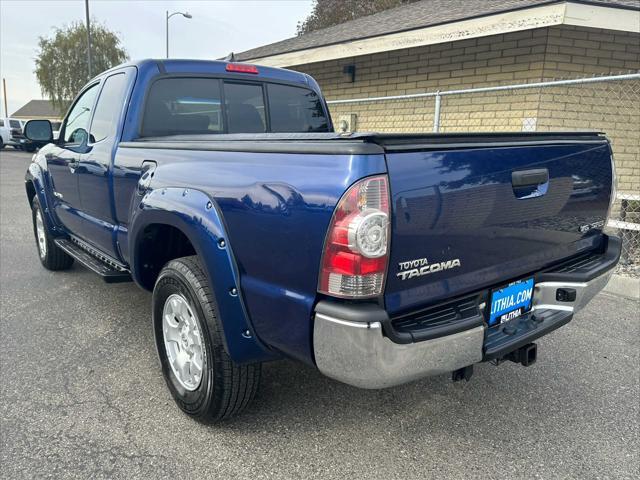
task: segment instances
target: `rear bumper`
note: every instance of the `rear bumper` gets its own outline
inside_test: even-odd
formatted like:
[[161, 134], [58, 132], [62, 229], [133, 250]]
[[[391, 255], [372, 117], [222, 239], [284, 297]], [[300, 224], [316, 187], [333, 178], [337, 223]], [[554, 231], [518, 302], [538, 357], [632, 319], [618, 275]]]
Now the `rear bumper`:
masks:
[[[534, 291], [533, 304], [534, 310], [550, 309], [577, 312], [586, 306], [591, 299], [606, 286], [620, 258], [623, 243], [619, 237], [611, 237], [605, 237], [604, 251], [599, 255], [586, 259], [572, 267], [563, 267], [553, 270], [540, 273], [536, 276], [536, 283]], [[575, 300], [571, 301], [564, 300], [560, 301], [557, 296], [558, 289], [575, 290], [576, 294]]]
[[[582, 282], [558, 281], [544, 281], [536, 284], [534, 288], [533, 305], [533, 310], [558, 310], [576, 313], [585, 307], [595, 295], [601, 291], [607, 284], [613, 273], [613, 269], [591, 280]], [[576, 290], [576, 299], [573, 301], [558, 301], [557, 294], [558, 289], [569, 290]]]
[[408, 382], [422, 377], [446, 373], [481, 361], [484, 332], [483, 326], [444, 337], [410, 344], [396, 344], [383, 335], [381, 322], [352, 322], [321, 313], [323, 307], [319, 304], [316, 310], [314, 333], [314, 351], [317, 366], [322, 373], [337, 380], [357, 387], [373, 389], [388, 387]]
[[[389, 320], [383, 308], [370, 304], [350, 304], [322, 301], [316, 305], [313, 343], [316, 365], [323, 374], [356, 387], [372, 389], [390, 387], [428, 376], [448, 373], [484, 360], [499, 358], [569, 322], [575, 313], [584, 307], [607, 284], [620, 253], [620, 241], [612, 238], [608, 242], [606, 251], [601, 255], [601, 260], [590, 266], [591, 271], [559, 272], [547, 272], [536, 275], [537, 281], [534, 292], [532, 311], [512, 321], [509, 335], [503, 332], [504, 325], [488, 328], [486, 323], [461, 331], [451, 328], [453, 333], [422, 341], [399, 344], [384, 335], [383, 326]], [[558, 288], [575, 292], [575, 299], [569, 300], [563, 295], [558, 296]]]

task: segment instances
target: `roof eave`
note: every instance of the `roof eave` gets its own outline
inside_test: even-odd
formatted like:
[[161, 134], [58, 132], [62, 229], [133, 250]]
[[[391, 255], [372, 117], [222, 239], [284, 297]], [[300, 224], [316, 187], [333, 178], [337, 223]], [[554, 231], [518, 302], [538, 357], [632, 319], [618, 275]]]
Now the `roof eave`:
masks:
[[270, 66], [285, 67], [366, 55], [382, 52], [494, 35], [518, 31], [562, 25], [570, 25], [640, 33], [640, 10], [624, 9], [624, 14], [620, 14], [622, 9], [617, 6], [604, 6], [581, 0], [576, 1], [554, 1], [528, 8], [523, 8], [420, 28], [371, 37], [287, 52], [268, 56], [243, 58], [242, 61]]

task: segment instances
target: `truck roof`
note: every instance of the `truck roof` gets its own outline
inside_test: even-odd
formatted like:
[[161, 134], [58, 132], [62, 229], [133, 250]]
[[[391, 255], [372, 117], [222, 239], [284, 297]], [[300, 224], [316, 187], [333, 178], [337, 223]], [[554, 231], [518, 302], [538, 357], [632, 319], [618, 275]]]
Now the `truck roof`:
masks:
[[143, 74], [149, 70], [158, 70], [163, 73], [172, 74], [178, 73], [199, 74], [206, 74], [213, 75], [217, 74], [234, 75], [240, 75], [253, 78], [257, 80], [270, 79], [302, 84], [316, 87], [315, 82], [307, 74], [285, 69], [255, 65], [258, 71], [257, 74], [246, 74], [231, 73], [227, 71], [227, 65], [236, 64], [240, 62], [232, 62], [213, 60], [181, 59], [143, 59], [125, 63], [112, 68], [96, 76], [96, 78], [124, 67], [133, 66], [137, 68]]

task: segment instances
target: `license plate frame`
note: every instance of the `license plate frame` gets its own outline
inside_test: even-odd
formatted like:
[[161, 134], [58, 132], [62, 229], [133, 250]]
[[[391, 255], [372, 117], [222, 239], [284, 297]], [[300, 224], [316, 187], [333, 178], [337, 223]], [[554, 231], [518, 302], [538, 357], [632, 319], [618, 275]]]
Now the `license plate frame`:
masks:
[[501, 287], [491, 290], [490, 294], [489, 311], [489, 326], [500, 324], [521, 316], [531, 310], [532, 306], [534, 285], [535, 287], [534, 277], [527, 278], [515, 281]]

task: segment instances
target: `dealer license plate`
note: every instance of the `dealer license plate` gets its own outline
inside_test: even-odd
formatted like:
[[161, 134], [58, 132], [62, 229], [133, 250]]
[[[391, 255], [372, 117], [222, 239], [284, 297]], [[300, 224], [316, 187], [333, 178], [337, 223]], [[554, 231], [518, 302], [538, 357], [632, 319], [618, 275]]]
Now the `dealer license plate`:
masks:
[[493, 290], [491, 297], [489, 326], [499, 323], [502, 323], [517, 317], [525, 313], [531, 309], [534, 283], [534, 278], [517, 281], [499, 289]]

